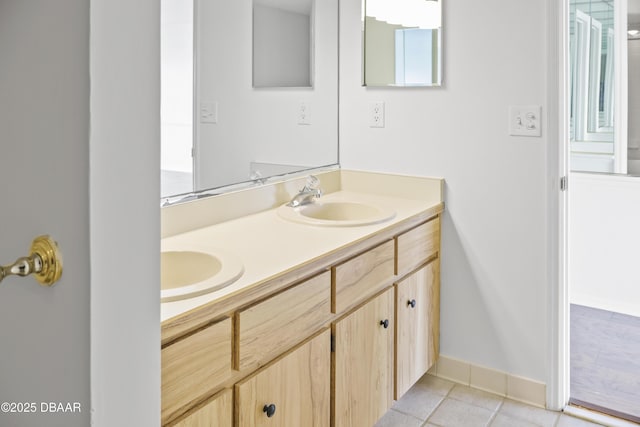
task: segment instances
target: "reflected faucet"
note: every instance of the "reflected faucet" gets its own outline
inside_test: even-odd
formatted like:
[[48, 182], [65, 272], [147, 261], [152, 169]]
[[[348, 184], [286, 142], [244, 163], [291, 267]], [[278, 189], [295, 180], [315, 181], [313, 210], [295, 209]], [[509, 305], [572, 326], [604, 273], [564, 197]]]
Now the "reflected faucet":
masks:
[[295, 207], [302, 206], [311, 203], [314, 199], [322, 196], [323, 192], [319, 185], [320, 185], [320, 181], [317, 177], [313, 175], [309, 175], [307, 179], [306, 184], [291, 200], [286, 206]]

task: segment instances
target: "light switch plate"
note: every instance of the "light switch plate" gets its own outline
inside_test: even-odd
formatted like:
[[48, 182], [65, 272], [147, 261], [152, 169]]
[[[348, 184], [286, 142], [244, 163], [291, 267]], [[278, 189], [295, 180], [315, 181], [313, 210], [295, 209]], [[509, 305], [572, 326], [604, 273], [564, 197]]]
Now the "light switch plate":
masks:
[[509, 134], [515, 136], [530, 136], [537, 137], [541, 136], [541, 106], [509, 106]]

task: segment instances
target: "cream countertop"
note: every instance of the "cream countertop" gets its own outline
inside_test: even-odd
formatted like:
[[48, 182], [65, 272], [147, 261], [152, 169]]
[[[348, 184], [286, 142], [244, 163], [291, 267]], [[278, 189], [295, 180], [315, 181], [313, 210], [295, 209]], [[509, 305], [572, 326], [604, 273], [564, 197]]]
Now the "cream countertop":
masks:
[[385, 222], [363, 226], [345, 227], [315, 226], [291, 222], [280, 217], [274, 209], [236, 219], [167, 238], [162, 240], [162, 250], [187, 249], [191, 246], [208, 246], [214, 249], [220, 249], [239, 257], [244, 265], [244, 274], [233, 284], [217, 291], [191, 298], [161, 304], [161, 322], [214, 300], [232, 295], [254, 284], [267, 280], [370, 235], [419, 213], [433, 206], [430, 202], [393, 197], [340, 191], [323, 196], [324, 200], [354, 200], [392, 207], [396, 212], [395, 217]]
[[[335, 174], [341, 175], [341, 189], [322, 196], [322, 200], [342, 200], [368, 202], [373, 204], [392, 207], [396, 212], [395, 217], [385, 222], [370, 225], [347, 227], [315, 226], [288, 221], [280, 217], [274, 208], [217, 223], [163, 238], [161, 244], [163, 250], [187, 250], [192, 246], [207, 246], [214, 250], [219, 249], [239, 257], [244, 265], [244, 274], [234, 283], [222, 289], [195, 297], [161, 304], [161, 322], [165, 321], [216, 300], [223, 300], [259, 284], [374, 234], [433, 207], [442, 201], [442, 179], [417, 178], [361, 172], [335, 171], [329, 173], [333, 179]], [[406, 191], [406, 180], [415, 181], [417, 186], [433, 187], [435, 191], [426, 198], [423, 190], [414, 193], [424, 200], [405, 197], [412, 191]], [[386, 181], [402, 180], [402, 197], [391, 195], [396, 187], [391, 181], [386, 188], [379, 185], [380, 180]], [[375, 184], [382, 194], [372, 194], [368, 192], [364, 181]]]

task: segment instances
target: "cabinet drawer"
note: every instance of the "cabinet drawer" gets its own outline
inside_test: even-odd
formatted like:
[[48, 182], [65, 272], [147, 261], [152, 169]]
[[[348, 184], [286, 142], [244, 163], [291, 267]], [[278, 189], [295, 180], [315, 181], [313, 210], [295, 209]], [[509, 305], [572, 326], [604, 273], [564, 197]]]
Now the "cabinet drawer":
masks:
[[287, 426], [314, 427], [330, 427], [330, 380], [331, 364], [330, 331], [327, 330], [280, 359], [235, 386], [236, 398], [236, 422], [238, 427]]
[[331, 298], [330, 273], [327, 271], [236, 314], [236, 325], [238, 349], [237, 360], [239, 370], [264, 364], [308, 337], [327, 323], [330, 317]]
[[232, 338], [231, 319], [227, 318], [166, 347], [161, 351], [162, 411], [162, 423], [166, 422], [185, 410], [186, 405], [210, 394], [217, 385], [229, 379], [231, 375]]
[[394, 242], [390, 240], [340, 265], [333, 267], [333, 278], [334, 296], [332, 309], [334, 313], [340, 313], [364, 301], [384, 288], [394, 276]]
[[396, 237], [397, 245], [397, 257], [396, 274], [401, 275], [409, 272], [423, 263], [429, 258], [439, 251], [440, 241], [440, 219], [437, 217]]

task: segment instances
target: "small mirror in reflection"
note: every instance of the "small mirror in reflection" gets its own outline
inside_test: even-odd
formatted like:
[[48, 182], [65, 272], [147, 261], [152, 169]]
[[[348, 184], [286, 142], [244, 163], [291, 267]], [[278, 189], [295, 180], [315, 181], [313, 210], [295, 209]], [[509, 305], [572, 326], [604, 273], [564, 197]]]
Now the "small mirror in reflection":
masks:
[[364, 56], [363, 75], [363, 86], [437, 86], [441, 84], [442, 73], [441, 48], [441, 0], [364, 0], [365, 15], [363, 41]]
[[253, 7], [253, 87], [313, 87], [312, 76], [313, 52], [313, 0], [254, 0]]

